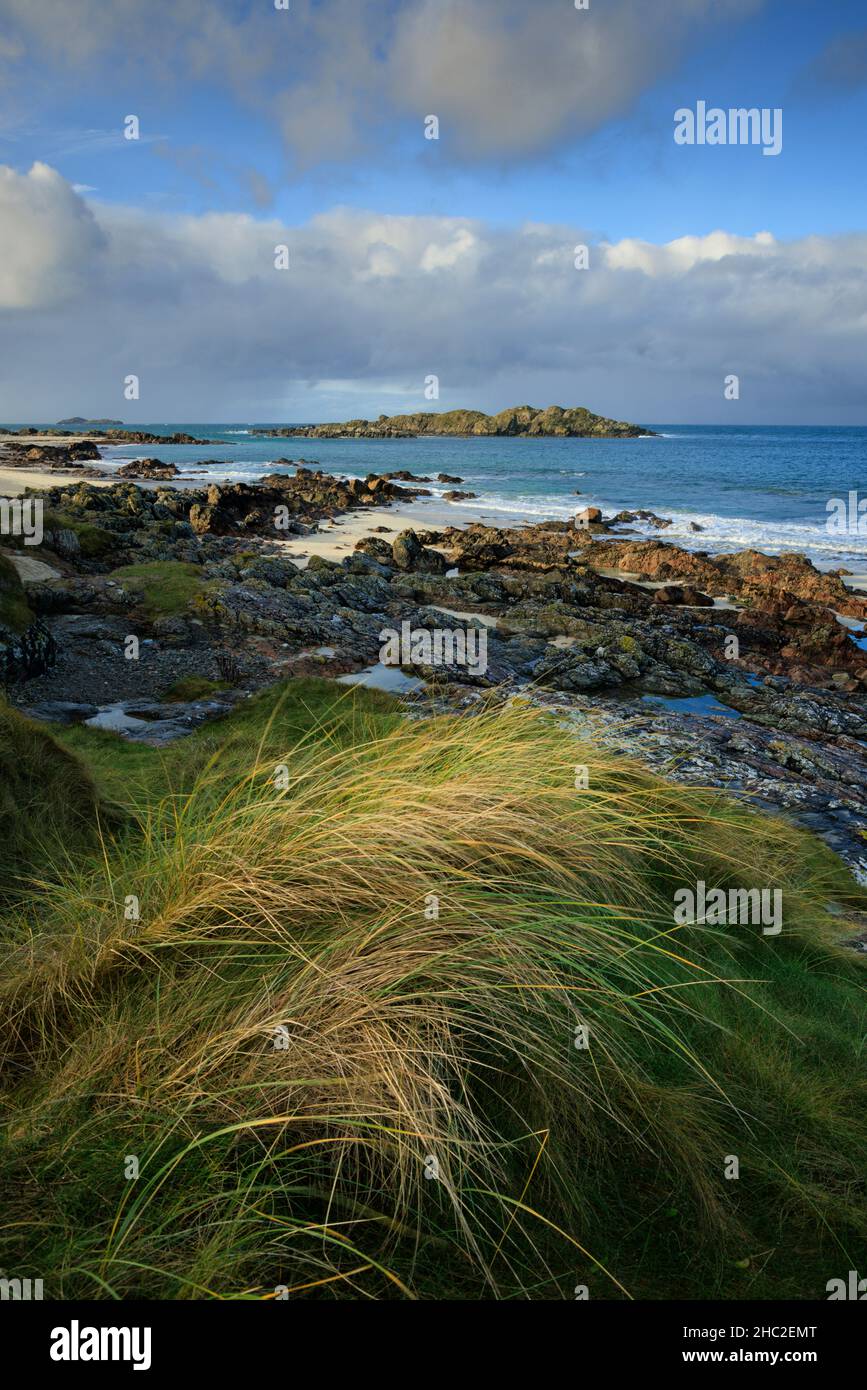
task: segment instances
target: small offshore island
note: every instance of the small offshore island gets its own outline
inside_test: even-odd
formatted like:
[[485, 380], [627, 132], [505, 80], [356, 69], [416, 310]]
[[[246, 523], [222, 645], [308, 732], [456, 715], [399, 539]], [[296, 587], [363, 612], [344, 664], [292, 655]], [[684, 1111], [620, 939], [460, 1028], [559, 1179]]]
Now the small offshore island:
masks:
[[493, 416], [480, 411], [459, 409], [445, 412], [420, 412], [407, 415], [380, 415], [376, 421], [356, 419], [341, 423], [328, 423], [259, 430], [267, 437], [349, 438], [405, 438], [423, 435], [466, 436], [580, 437], [593, 438], [637, 438], [655, 433], [638, 425], [606, 418], [581, 407], [566, 408], [553, 405], [541, 411], [527, 404], [504, 410]]

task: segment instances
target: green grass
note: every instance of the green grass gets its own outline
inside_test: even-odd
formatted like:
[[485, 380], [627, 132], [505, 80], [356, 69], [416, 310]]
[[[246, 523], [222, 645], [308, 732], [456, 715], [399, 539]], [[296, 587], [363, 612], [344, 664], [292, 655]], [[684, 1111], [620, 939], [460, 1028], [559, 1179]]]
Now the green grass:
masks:
[[77, 536], [82, 557], [95, 560], [105, 558], [117, 547], [117, 538], [113, 533], [92, 523], [84, 521], [65, 512], [50, 510], [44, 514], [44, 527], [46, 531], [70, 530]]
[[0, 906], [11, 897], [32, 897], [33, 880], [51, 876], [57, 882], [73, 871], [79, 858], [98, 847], [99, 814], [107, 815], [87, 767], [72, 753], [58, 744], [44, 727], [26, 718], [0, 698], [0, 845]]
[[[825, 905], [862, 901], [841, 864], [813, 838], [717, 795], [674, 786], [584, 744], [530, 709], [406, 722], [386, 695], [299, 680], [248, 701], [231, 716], [160, 752], [81, 728], [56, 731], [69, 755], [88, 768], [98, 795], [122, 802], [127, 817], [4, 916], [0, 1038], [4, 1051], [1, 1265], [9, 1274], [44, 1278], [47, 1297], [272, 1297], [278, 1285], [303, 1298], [572, 1298], [575, 1284], [588, 1283], [592, 1297], [823, 1298], [827, 1280], [866, 1265], [867, 1199], [864, 1189], [864, 961], [837, 943], [846, 923]], [[750, 927], [674, 927], [672, 891], [699, 878], [714, 886], [783, 887], [786, 928], [773, 939]], [[590, 789], [575, 791], [574, 764], [590, 766]], [[576, 1025], [590, 1025], [590, 1049], [573, 1047]], [[724, 1179], [726, 1156], [739, 1156], [740, 1179]], [[130, 893], [139, 898], [140, 920], [123, 915]], [[123, 1176], [129, 1155], [139, 1158], [139, 1178]], [[440, 1177], [424, 1177], [432, 1155]]]
[[225, 691], [231, 688], [226, 681], [214, 680], [199, 676], [189, 676], [176, 681], [162, 694], [162, 699], [168, 702], [185, 702], [205, 699]]
[[320, 735], [334, 746], [348, 746], [400, 726], [394, 699], [380, 692], [349, 689], [329, 680], [316, 678], [276, 684], [238, 705], [230, 716], [207, 723], [184, 738], [160, 749], [124, 740], [114, 734], [80, 725], [58, 726], [52, 730], [55, 739], [87, 765], [102, 795], [132, 811], [148, 814], [151, 804], [168, 795], [189, 795], [196, 786], [201, 796], [207, 780], [212, 795], [219, 797], [262, 755], [277, 759], [285, 749]]
[[34, 620], [34, 615], [28, 605], [23, 587], [14, 564], [7, 556], [0, 554], [0, 625], [17, 634], [24, 632]]
[[179, 561], [158, 561], [124, 566], [113, 571], [111, 577], [134, 595], [148, 619], [186, 614], [192, 602], [213, 587], [204, 577], [201, 567], [191, 563]]

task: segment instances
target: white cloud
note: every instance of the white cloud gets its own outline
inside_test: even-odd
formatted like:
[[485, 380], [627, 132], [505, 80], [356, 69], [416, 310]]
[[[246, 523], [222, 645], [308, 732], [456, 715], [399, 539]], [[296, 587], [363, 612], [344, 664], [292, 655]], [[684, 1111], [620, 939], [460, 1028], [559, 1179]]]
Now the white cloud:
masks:
[[[393, 406], [425, 407], [422, 383], [431, 372], [441, 378], [441, 408], [459, 404], [494, 409], [523, 400], [578, 404], [639, 421], [736, 418], [721, 394], [727, 372], [741, 378], [741, 420], [863, 420], [867, 388], [867, 234], [781, 242], [765, 231], [748, 238], [721, 231], [659, 245], [631, 240], [590, 247], [590, 269], [574, 269], [573, 247], [589, 239], [585, 229], [535, 224], [509, 229], [461, 218], [394, 216], [337, 208], [297, 227], [237, 214], [175, 217], [83, 201], [55, 171], [39, 164], [26, 176], [0, 168], [0, 420], [86, 412], [131, 417], [121, 392], [124, 375], [134, 372], [143, 385], [136, 419], [276, 418], [301, 399], [305, 418], [315, 418], [320, 382], [350, 382], [374, 411], [387, 390]], [[274, 246], [284, 242], [290, 249], [290, 270], [274, 269]]]
[[426, 247], [421, 260], [421, 268], [426, 271], [455, 267], [459, 262], [466, 262], [478, 248], [477, 237], [466, 227], [462, 227], [445, 243], [432, 242]]
[[617, 243], [603, 245], [605, 264], [612, 270], [639, 270], [649, 276], [673, 275], [682, 274], [703, 262], [717, 262], [732, 256], [757, 255], [773, 255], [778, 246], [770, 232], [760, 232], [751, 237], [735, 236], [719, 230], [704, 236], [685, 236], [661, 245], [635, 239], [624, 239]]
[[54, 169], [37, 161], [26, 175], [0, 165], [0, 308], [23, 308], [59, 302], [75, 294], [82, 286], [84, 277], [92, 277], [98, 260], [105, 247], [105, 239], [87, 205], [75, 190]]

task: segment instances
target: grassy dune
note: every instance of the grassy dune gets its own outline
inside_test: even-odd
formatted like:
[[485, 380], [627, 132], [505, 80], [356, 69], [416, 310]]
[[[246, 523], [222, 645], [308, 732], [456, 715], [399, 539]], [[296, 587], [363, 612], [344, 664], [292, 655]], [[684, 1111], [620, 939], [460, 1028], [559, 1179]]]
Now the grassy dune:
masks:
[[[387, 697], [310, 680], [269, 693], [162, 753], [86, 729], [63, 730], [47, 760], [76, 766], [91, 791], [88, 832], [7, 887], [0, 989], [4, 1200], [0, 1268], [44, 1279], [47, 1297], [224, 1297], [429, 1298], [571, 1298], [582, 1283], [594, 1298], [824, 1297], [826, 1280], [865, 1265], [863, 960], [838, 944], [846, 924], [827, 904], [857, 905], [844, 868], [812, 838], [715, 795], [676, 787], [576, 739], [526, 707], [459, 720], [402, 721]], [[783, 888], [783, 935], [765, 938], [758, 927], [674, 926], [673, 891], [700, 878], [710, 886]], [[589, 788], [575, 790], [574, 765], [589, 766]], [[728, 1155], [740, 1160], [738, 1181], [723, 1175]]]

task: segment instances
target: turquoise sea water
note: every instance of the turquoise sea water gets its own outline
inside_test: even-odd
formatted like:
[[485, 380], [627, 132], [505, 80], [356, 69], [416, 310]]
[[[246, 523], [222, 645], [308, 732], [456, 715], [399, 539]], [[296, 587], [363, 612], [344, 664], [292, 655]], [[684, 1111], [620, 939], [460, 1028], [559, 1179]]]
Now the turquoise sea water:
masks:
[[[249, 480], [272, 469], [276, 459], [301, 460], [347, 477], [402, 468], [434, 477], [439, 471], [459, 475], [479, 499], [464, 505], [496, 518], [566, 518], [584, 505], [598, 505], [608, 512], [646, 507], [675, 521], [664, 537], [710, 551], [751, 546], [766, 551], [801, 550], [822, 564], [867, 562], [867, 515], [862, 536], [852, 526], [845, 535], [829, 532], [827, 502], [855, 491], [867, 498], [867, 427], [773, 427], [649, 425], [660, 434], [635, 440], [425, 438], [387, 441], [363, 440], [266, 439], [245, 423], [175, 422], [142, 426], [156, 433], [181, 431], [218, 441], [206, 446], [120, 446], [107, 451], [107, 462], [155, 455], [181, 466], [204, 458], [216, 460], [207, 470], [194, 470], [197, 480]], [[430, 488], [437, 496], [450, 486], [433, 483]], [[702, 533], [691, 532], [689, 522], [702, 526]]]

